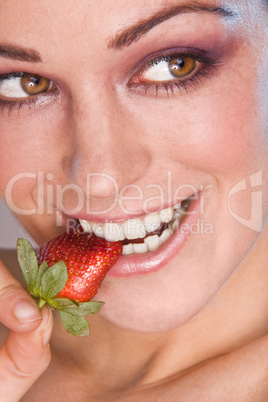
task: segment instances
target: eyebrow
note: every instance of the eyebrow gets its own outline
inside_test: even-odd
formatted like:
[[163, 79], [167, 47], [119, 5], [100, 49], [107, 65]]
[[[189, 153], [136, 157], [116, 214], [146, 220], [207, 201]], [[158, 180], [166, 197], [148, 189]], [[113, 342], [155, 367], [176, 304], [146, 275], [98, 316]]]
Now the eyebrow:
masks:
[[201, 4], [197, 2], [192, 2], [194, 3], [183, 5], [175, 5], [167, 7], [157, 12], [150, 17], [146, 19], [140, 21], [134, 25], [116, 34], [114, 38], [109, 39], [108, 43], [108, 47], [111, 48], [121, 49], [122, 47], [131, 45], [134, 42], [139, 40], [143, 36], [151, 30], [151, 29], [167, 20], [176, 16], [180, 14], [195, 13], [210, 13], [218, 15], [222, 17], [233, 17], [237, 15], [231, 10], [227, 8], [221, 7], [216, 7], [209, 5]]
[[35, 50], [27, 48], [10, 45], [0, 44], [0, 57], [8, 58], [9, 59], [13, 59], [21, 61], [32, 62], [41, 62], [42, 60], [40, 54]]

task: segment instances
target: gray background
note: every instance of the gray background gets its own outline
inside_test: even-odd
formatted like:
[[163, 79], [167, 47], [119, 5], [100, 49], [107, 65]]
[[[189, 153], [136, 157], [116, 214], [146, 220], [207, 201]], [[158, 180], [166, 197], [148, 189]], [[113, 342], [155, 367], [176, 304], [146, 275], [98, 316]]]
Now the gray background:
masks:
[[35, 244], [29, 236], [18, 223], [9, 211], [7, 207], [0, 198], [0, 249], [12, 248], [16, 248], [17, 238], [22, 237], [26, 238], [32, 243], [33, 247]]

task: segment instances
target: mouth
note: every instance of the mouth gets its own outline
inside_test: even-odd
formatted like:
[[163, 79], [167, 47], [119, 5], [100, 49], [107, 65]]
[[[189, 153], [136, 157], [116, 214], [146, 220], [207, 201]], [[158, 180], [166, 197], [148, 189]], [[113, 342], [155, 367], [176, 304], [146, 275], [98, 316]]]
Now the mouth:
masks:
[[191, 196], [172, 207], [167, 208], [154, 213], [148, 214], [138, 218], [132, 219], [117, 223], [111, 222], [104, 223], [102, 224], [80, 219], [79, 221], [85, 233], [94, 233], [96, 236], [104, 238], [108, 241], [114, 242], [122, 240], [123, 246], [122, 256], [130, 256], [134, 254], [142, 254], [157, 251], [162, 245], [166, 243], [179, 227], [183, 221], [192, 203], [194, 196]]
[[198, 219], [205, 200], [205, 192], [201, 191], [191, 195], [180, 203], [168, 208], [132, 219], [113, 222], [107, 222], [101, 223], [87, 220], [77, 217], [85, 233], [93, 233], [97, 236], [113, 242], [120, 241], [123, 243], [123, 251], [122, 255], [113, 267], [107, 272], [107, 278], [123, 278], [152, 273], [164, 268], [171, 259], [176, 256], [194, 231], [194, 226]]

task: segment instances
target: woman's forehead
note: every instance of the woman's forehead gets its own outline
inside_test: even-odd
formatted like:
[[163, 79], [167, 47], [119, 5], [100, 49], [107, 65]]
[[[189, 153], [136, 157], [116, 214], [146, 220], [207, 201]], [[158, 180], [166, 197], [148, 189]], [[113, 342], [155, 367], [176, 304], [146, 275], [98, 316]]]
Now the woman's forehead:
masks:
[[22, 2], [19, 0], [0, 0], [0, 32], [1, 38], [12, 37], [18, 38], [18, 31], [25, 35], [24, 40], [30, 39], [34, 35], [42, 37], [42, 41], [46, 39], [43, 34], [45, 32], [58, 35], [59, 30], [67, 40], [75, 34], [91, 31], [92, 36], [100, 37], [105, 33], [114, 33], [143, 20], [152, 17], [157, 13], [165, 15], [171, 9], [178, 9], [178, 14], [194, 13], [200, 15], [200, 20], [206, 12], [220, 12], [228, 14], [236, 14], [240, 19], [255, 20], [260, 17], [260, 12], [264, 5], [268, 0], [196, 0], [136, 0], [135, 2], [128, 0], [100, 0], [96, 1], [80, 0], [57, 0], [57, 3], [53, 0], [25, 0]]
[[79, 16], [83, 15], [88, 20], [93, 20], [100, 17], [109, 19], [110, 15], [125, 17], [130, 20], [133, 13], [137, 12], [142, 16], [162, 9], [168, 7], [176, 6], [183, 7], [194, 10], [204, 7], [214, 7], [233, 10], [248, 10], [255, 8], [259, 9], [263, 5], [268, 4], [268, 0], [176, 0], [136, 0], [135, 2], [128, 0], [78, 0], [57, 0], [57, 2], [50, 0], [25, 0], [22, 2], [19, 0], [0, 0], [1, 11], [5, 16], [11, 20], [18, 14], [29, 16], [29, 23], [32, 18], [47, 20], [48, 18], [52, 21], [68, 15], [74, 20]]
[[[66, 61], [66, 57], [70, 55], [70, 61], [72, 65], [75, 59], [80, 60], [97, 51], [99, 56], [104, 52], [106, 57], [109, 48], [121, 49], [141, 39], [146, 38], [148, 33], [155, 33], [155, 29], [159, 28], [154, 40], [159, 39], [168, 33], [176, 26], [176, 34], [180, 39], [182, 35], [192, 35], [207, 26], [207, 33], [214, 34], [214, 25], [222, 26], [233, 35], [241, 31], [257, 43], [259, 39], [256, 27], [262, 32], [266, 22], [266, 13], [260, 10], [265, 9], [260, 0], [194, 0], [138, 0], [134, 2], [127, 0], [100, 0], [96, 1], [80, 0], [38, 0], [38, 6], [35, 0], [8, 0], [10, 1], [0, 0], [0, 45], [17, 46], [33, 49], [41, 55], [43, 62], [57, 60], [58, 65]], [[185, 33], [187, 27], [192, 29], [192, 34]], [[259, 24], [261, 18], [263, 22]]]

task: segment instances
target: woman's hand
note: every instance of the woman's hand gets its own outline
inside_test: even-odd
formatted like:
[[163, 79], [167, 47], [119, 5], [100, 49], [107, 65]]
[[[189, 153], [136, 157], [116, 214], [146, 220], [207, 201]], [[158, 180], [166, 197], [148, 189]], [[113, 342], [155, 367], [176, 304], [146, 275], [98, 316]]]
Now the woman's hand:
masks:
[[50, 351], [49, 342], [52, 330], [52, 313], [48, 307], [44, 307], [40, 313], [36, 304], [29, 294], [25, 291], [19, 282], [15, 279], [0, 260], [0, 320], [10, 331], [9, 335], [6, 341], [2, 346], [0, 350], [0, 402], [18, 402], [22, 397], [49, 365], [51, 356]]

